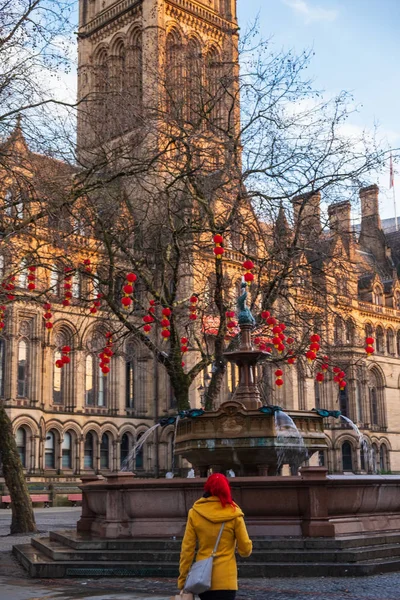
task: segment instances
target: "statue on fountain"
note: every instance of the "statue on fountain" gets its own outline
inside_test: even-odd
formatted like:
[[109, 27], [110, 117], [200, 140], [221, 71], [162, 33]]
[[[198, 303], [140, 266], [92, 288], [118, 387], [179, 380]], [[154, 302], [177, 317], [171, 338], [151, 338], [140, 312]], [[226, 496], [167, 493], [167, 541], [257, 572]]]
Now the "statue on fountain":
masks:
[[247, 298], [248, 294], [247, 289], [247, 283], [243, 281], [241, 287], [242, 292], [237, 301], [238, 313], [238, 321], [239, 325], [250, 325], [254, 327], [256, 323], [254, 318], [250, 310], [247, 306]]

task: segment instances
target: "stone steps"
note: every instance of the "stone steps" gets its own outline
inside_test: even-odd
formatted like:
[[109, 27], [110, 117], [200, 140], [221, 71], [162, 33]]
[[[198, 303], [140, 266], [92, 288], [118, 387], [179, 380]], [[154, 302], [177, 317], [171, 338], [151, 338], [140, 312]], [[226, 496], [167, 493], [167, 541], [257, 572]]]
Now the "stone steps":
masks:
[[[138, 543], [135, 549], [75, 549], [53, 541], [49, 538], [32, 538], [32, 546], [54, 561], [87, 561], [138, 562], [157, 562], [179, 564], [180, 542], [175, 543], [174, 548], [166, 549], [161, 549], [155, 544], [153, 549], [143, 548]], [[246, 559], [246, 563], [281, 562], [291, 563], [304, 562], [330, 562], [353, 563], [373, 559], [400, 556], [400, 544], [389, 544], [369, 546], [352, 549], [343, 549], [339, 552], [332, 549], [298, 549], [276, 548], [260, 549], [256, 543], [252, 556]]]
[[[69, 577], [164, 577], [177, 578], [181, 540], [167, 539], [143, 539], [115, 540], [91, 539], [73, 532], [51, 532], [50, 538], [33, 538], [31, 544], [14, 546], [13, 553], [32, 577], [50, 578]], [[238, 560], [239, 576], [244, 578], [286, 576], [358, 576], [400, 570], [400, 534], [383, 534], [338, 539], [260, 538], [254, 540], [254, 550], [251, 558]]]

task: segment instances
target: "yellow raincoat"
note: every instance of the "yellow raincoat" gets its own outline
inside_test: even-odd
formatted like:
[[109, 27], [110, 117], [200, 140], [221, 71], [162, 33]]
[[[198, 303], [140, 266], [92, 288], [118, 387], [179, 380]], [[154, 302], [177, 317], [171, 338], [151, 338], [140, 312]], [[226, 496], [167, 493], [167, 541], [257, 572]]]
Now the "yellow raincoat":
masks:
[[235, 550], [243, 557], [249, 557], [252, 551], [252, 543], [248, 535], [241, 509], [236, 505], [235, 511], [231, 505], [227, 505], [223, 509], [219, 498], [213, 496], [199, 499], [189, 511], [187, 523], [181, 549], [180, 562], [180, 573], [178, 581], [178, 588], [183, 590], [186, 579], [194, 558], [196, 547], [198, 541], [197, 561], [209, 558], [212, 553], [222, 522], [226, 522], [213, 564], [211, 590], [238, 590]]

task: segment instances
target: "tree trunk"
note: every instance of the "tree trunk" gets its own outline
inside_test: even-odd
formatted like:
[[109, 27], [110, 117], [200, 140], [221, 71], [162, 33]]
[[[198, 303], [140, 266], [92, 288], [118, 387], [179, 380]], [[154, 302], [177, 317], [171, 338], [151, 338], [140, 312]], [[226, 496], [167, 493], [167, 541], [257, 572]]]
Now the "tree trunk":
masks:
[[32, 533], [37, 531], [34, 514], [30, 497], [16, 443], [15, 438], [13, 434], [11, 422], [6, 412], [3, 404], [1, 402], [0, 407], [0, 451], [4, 478], [11, 497], [12, 520], [11, 525], [11, 534], [22, 533]]

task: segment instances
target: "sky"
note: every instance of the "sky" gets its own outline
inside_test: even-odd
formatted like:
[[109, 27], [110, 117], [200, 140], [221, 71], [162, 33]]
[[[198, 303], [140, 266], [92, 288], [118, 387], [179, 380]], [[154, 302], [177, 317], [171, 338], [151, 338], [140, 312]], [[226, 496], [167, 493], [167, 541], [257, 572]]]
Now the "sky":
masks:
[[[343, 90], [353, 93], [356, 105], [360, 105], [359, 113], [351, 117], [349, 123], [355, 128], [371, 130], [378, 124], [378, 137], [394, 148], [400, 148], [400, 112], [399, 108], [400, 84], [399, 70], [400, 60], [400, 0], [238, 0], [238, 14], [240, 27], [244, 29], [258, 16], [263, 37], [271, 38], [272, 46], [277, 49], [292, 49], [298, 53], [311, 47], [315, 53], [308, 71], [309, 76], [314, 80], [316, 88], [324, 90], [329, 97]], [[371, 183], [377, 183], [380, 188], [380, 209], [382, 218], [392, 217], [394, 213], [392, 192], [389, 188], [389, 165], [387, 172], [371, 174]], [[400, 214], [400, 169], [395, 165], [395, 188], [397, 195], [397, 213]]]

